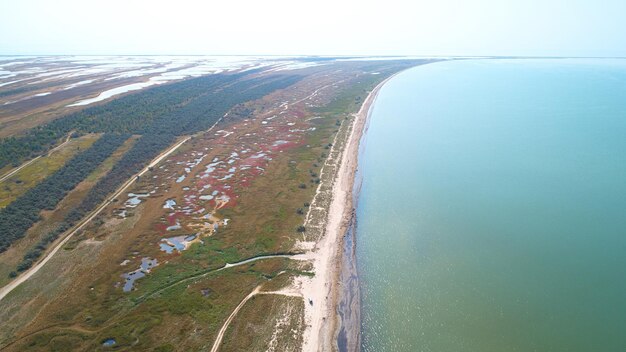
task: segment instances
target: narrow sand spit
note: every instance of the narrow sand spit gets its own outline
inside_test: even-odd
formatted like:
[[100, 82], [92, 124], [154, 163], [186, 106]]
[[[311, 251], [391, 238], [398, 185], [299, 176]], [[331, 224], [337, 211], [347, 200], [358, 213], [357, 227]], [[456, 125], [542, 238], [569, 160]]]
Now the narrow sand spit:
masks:
[[339, 279], [341, 268], [342, 238], [348, 227], [353, 209], [352, 198], [352, 192], [358, 157], [359, 143], [367, 121], [370, 109], [380, 89], [393, 75], [377, 86], [368, 96], [356, 115], [345, 147], [341, 154], [341, 163], [333, 184], [333, 198], [331, 202], [323, 236], [317, 243], [312, 251], [308, 254], [313, 261], [315, 276], [311, 278], [302, 278], [300, 284], [305, 302], [305, 325], [303, 352], [324, 351], [333, 351], [337, 349], [336, 341], [338, 322], [336, 309], [338, 302], [340, 284]]

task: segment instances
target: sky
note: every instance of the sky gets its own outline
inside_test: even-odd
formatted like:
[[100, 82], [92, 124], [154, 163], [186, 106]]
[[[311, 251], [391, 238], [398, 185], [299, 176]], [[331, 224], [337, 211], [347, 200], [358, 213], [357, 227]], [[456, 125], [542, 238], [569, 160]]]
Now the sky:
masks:
[[0, 55], [31, 55], [54, 54], [99, 55], [369, 55], [472, 56], [626, 56], [626, 0], [378, 0], [53, 0], [0, 0]]

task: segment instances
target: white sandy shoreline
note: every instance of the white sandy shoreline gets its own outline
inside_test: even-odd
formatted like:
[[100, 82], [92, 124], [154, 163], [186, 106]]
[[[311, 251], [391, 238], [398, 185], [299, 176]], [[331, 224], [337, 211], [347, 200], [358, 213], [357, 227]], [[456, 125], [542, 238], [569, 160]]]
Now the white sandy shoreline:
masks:
[[[339, 329], [337, 309], [341, 284], [339, 278], [342, 264], [343, 236], [348, 228], [354, 208], [353, 201], [353, 188], [358, 162], [359, 144], [368, 121], [371, 109], [381, 87], [397, 74], [396, 73], [381, 82], [370, 92], [353, 120], [349, 136], [345, 146], [341, 152], [341, 162], [333, 183], [332, 199], [330, 206], [323, 236], [317, 243], [314, 251], [309, 253], [314, 265], [315, 277], [303, 279], [301, 285], [303, 297], [305, 298], [305, 320], [307, 324], [304, 334], [303, 351], [308, 352], [337, 350], [337, 336]], [[315, 305], [309, 304], [310, 299]]]

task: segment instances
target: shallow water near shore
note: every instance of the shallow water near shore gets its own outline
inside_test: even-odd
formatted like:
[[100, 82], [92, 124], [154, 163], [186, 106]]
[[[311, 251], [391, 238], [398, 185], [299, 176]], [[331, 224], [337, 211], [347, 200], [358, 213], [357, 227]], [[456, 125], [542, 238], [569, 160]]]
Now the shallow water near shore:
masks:
[[361, 346], [363, 351], [626, 351], [626, 117], [626, 60], [566, 60], [481, 60], [451, 61], [420, 66], [396, 76], [382, 88], [373, 109], [364, 149], [358, 162], [363, 178], [357, 209], [357, 252], [361, 299]]

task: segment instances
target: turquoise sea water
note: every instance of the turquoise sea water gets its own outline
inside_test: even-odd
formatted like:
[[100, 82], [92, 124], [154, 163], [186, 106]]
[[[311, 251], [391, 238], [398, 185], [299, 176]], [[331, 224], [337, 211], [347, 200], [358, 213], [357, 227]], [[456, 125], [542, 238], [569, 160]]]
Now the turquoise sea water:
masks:
[[385, 85], [375, 103], [360, 162], [363, 181], [357, 212], [357, 253], [362, 299], [362, 346], [364, 351], [478, 351], [482, 352], [531, 351], [626, 351], [626, 60], [469, 60], [423, 65], [402, 73]]

